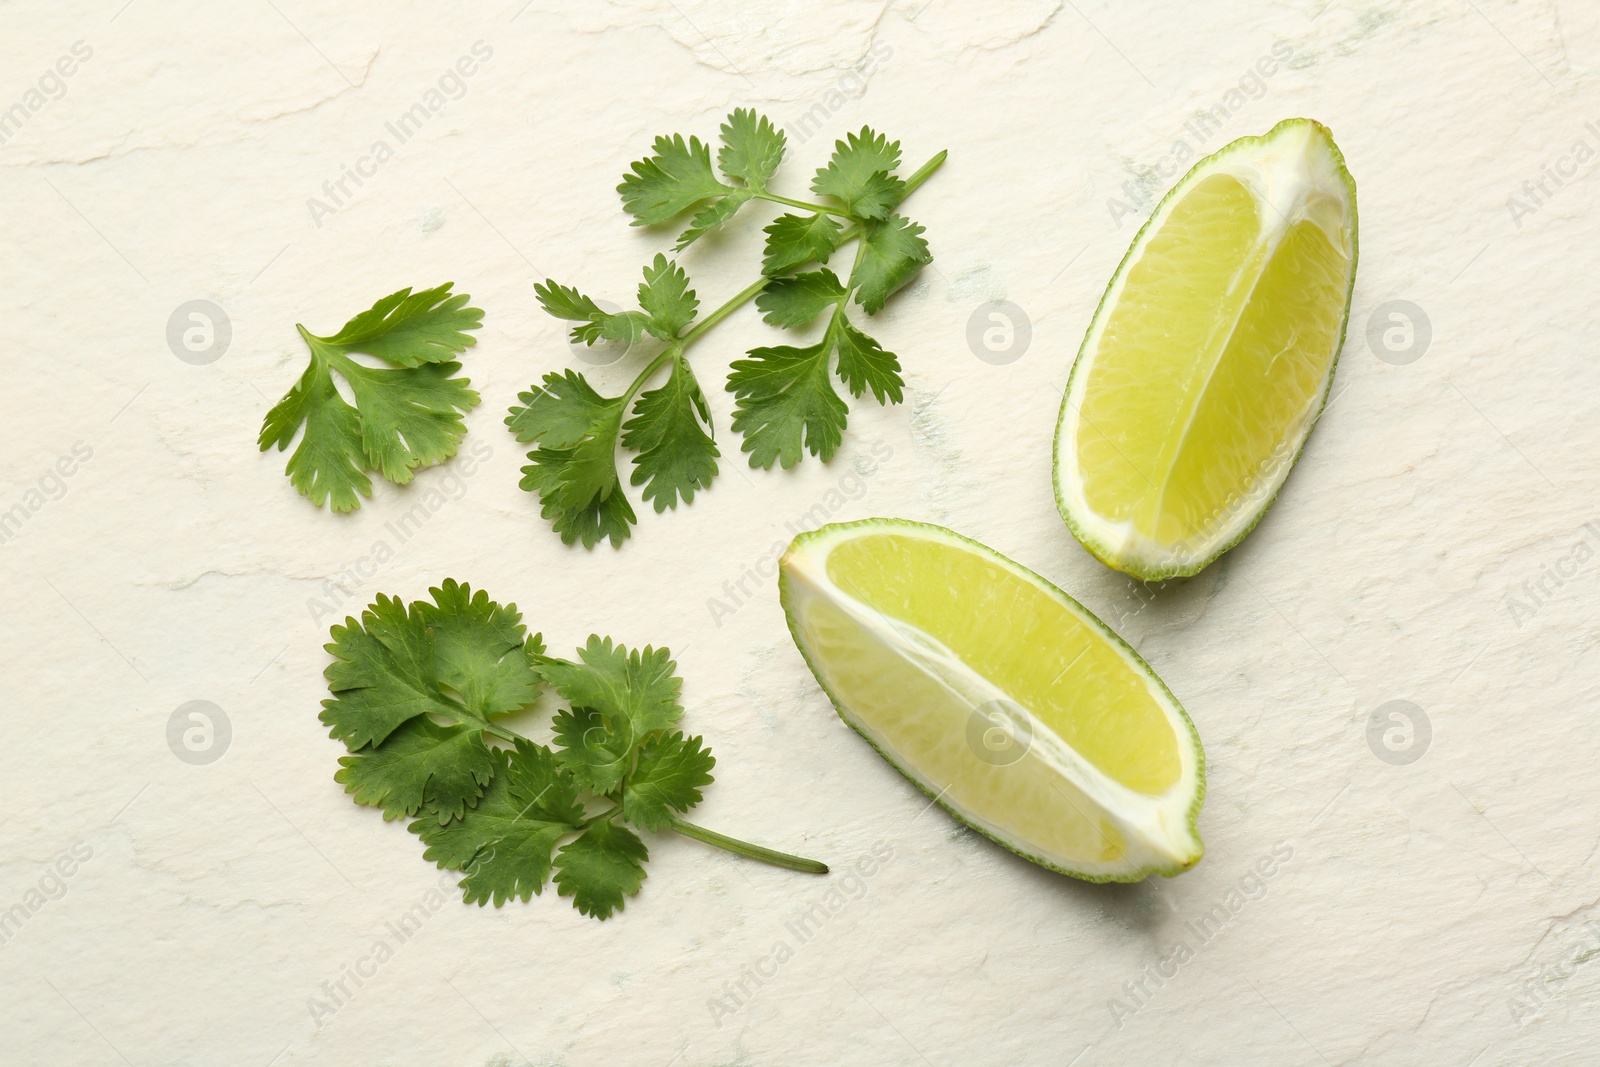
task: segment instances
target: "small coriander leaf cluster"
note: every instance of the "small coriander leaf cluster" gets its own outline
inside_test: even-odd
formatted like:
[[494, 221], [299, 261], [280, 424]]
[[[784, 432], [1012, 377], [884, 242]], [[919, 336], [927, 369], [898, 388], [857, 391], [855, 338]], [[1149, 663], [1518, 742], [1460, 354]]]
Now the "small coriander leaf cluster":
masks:
[[[681, 682], [668, 649], [630, 649], [595, 635], [569, 660], [548, 655], [538, 634], [528, 634], [515, 605], [501, 605], [453, 580], [447, 580], [411, 605], [381, 594], [361, 615], [333, 628], [322, 721], [347, 750], [334, 777], [358, 803], [380, 809], [386, 819], [410, 818], [410, 829], [426, 846], [423, 858], [464, 873], [460, 884], [465, 902], [495, 905], [540, 894], [549, 882], [583, 914], [605, 920], [641, 889], [650, 852], [637, 831], [707, 833], [680, 821], [700, 801], [716, 762], [701, 740], [679, 731]], [[553, 746], [538, 745], [497, 721], [532, 704], [546, 686], [567, 705], [553, 717]], [[827, 870], [819, 864], [729, 840], [740, 852], [800, 870]]]
[[[577, 289], [548, 279], [534, 288], [543, 310], [570, 323], [573, 343], [659, 341], [663, 346], [618, 396], [602, 395], [576, 370], [549, 374], [521, 395], [505, 421], [520, 442], [532, 445], [522, 482], [565, 543], [621, 545], [638, 520], [614, 461], [618, 447], [633, 455], [630, 481], [658, 513], [690, 502], [716, 478], [720, 456], [709, 403], [685, 353], [721, 319], [753, 298], [770, 326], [814, 333], [809, 344], [757, 347], [732, 364], [726, 387], [735, 400], [731, 423], [753, 468], [792, 467], [807, 452], [827, 463], [842, 442], [850, 411], [834, 380], [858, 400], [868, 392], [879, 405], [902, 402], [905, 384], [899, 359], [853, 321], [849, 307], [874, 316], [932, 257], [921, 226], [896, 212], [902, 201], [944, 161], [941, 152], [909, 178], [900, 177], [901, 145], [866, 127], [840, 141], [810, 184], [817, 203], [793, 199], [769, 187], [786, 151], [786, 136], [765, 117], [740, 108], [722, 124], [715, 161], [710, 143], [680, 135], [657, 137], [650, 156], [633, 164], [617, 189], [635, 226], [660, 226], [684, 221], [673, 250], [679, 253], [759, 199], [794, 208], [766, 224], [761, 274], [750, 286], [697, 322], [698, 300], [682, 267], [660, 254], [645, 268], [636, 309], [611, 313]], [[856, 249], [847, 272], [827, 267], [834, 254], [853, 241]]]
[[[414, 293], [409, 287], [385, 297], [329, 337], [313, 335], [302, 325], [296, 326], [312, 358], [298, 381], [266, 415], [257, 441], [261, 451], [286, 450], [299, 437], [286, 469], [293, 486], [318, 506], [329, 504], [334, 511], [354, 511], [371, 491], [370, 471], [399, 486], [409, 483], [417, 469], [440, 463], [454, 455], [465, 432], [463, 416], [481, 400], [453, 358], [476, 342], [468, 332], [481, 327], [483, 311], [469, 306], [470, 296], [452, 293], [450, 283]], [[355, 353], [377, 358], [388, 366], [373, 367], [351, 358]], [[344, 383], [355, 404], [347, 402], [336, 387], [336, 378]]]

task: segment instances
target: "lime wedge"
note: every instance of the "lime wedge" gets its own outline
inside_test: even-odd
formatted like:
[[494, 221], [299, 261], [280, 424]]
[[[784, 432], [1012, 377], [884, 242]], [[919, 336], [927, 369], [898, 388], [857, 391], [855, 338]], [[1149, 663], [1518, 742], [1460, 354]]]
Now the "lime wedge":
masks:
[[1171, 694], [1141, 658], [1086, 609], [1040, 577], [992, 550], [941, 527], [889, 519], [824, 526], [796, 538], [781, 561], [780, 592], [794, 640], [842, 718], [898, 770], [961, 821], [1017, 854], [1052, 869], [1089, 881], [1137, 881], [1151, 874], [1174, 875], [1194, 865], [1204, 852], [1195, 824], [1204, 793], [1204, 756], [1192, 724]]
[[1345, 330], [1357, 259], [1357, 218], [1354, 183], [1326, 126], [1292, 118], [1261, 137], [1244, 137], [1199, 162], [1166, 196], [1139, 232], [1100, 302], [1070, 376], [1056, 433], [1055, 484], [1058, 507], [1075, 536], [1102, 562], [1145, 580], [1195, 574], [1243, 538], [1271, 506], [1326, 400]]

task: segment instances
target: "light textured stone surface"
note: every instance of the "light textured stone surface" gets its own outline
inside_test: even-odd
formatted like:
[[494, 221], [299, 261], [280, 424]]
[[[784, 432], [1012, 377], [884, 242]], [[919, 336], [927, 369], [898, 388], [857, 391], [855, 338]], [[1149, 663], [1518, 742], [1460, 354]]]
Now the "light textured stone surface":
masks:
[[[0, 149], [6, 228], [0, 295], [10, 367], [0, 508], [52, 495], [0, 549], [5, 582], [0, 910], [20, 906], [0, 948], [0, 1038], [7, 1064], [1383, 1064], [1592, 1064], [1600, 978], [1595, 628], [1600, 427], [1595, 186], [1600, 10], [1568, 0], [1289, 0], [1259, 4], [960, 2], [472, 4], [8, 0], [0, 5], [0, 108], [10, 108], [79, 40], [94, 54]], [[834, 137], [868, 122], [901, 138], [913, 163], [947, 147], [951, 160], [913, 202], [938, 259], [880, 318], [877, 333], [906, 363], [911, 395], [894, 409], [857, 406], [837, 461], [764, 475], [728, 461], [713, 491], [675, 515], [646, 517], [622, 551], [563, 549], [517, 484], [520, 453], [500, 422], [519, 389], [572, 357], [531, 293], [546, 272], [622, 300], [664, 239], [626, 227], [612, 186], [658, 132], [710, 133], [740, 104], [791, 125], [821, 104], [823, 134], [792, 137], [783, 188], [798, 192]], [[790, 643], [772, 585], [719, 621], [706, 606], [879, 445], [893, 453], [834, 516], [897, 515], [945, 523], [996, 546], [1074, 593], [1140, 648], [1191, 712], [1210, 758], [1205, 861], [1180, 879], [1120, 888], [1083, 885], [1036, 868], [955, 827], [839, 723]], [[497, 910], [446, 903], [328, 1018], [309, 1007], [439, 883], [406, 830], [350, 803], [331, 778], [338, 749], [316, 721], [328, 620], [313, 617], [325, 581], [383, 540], [395, 554], [340, 612], [383, 591], [414, 597], [448, 574], [515, 601], [558, 648], [597, 631], [674, 648], [686, 679], [687, 719], [720, 759], [702, 822], [834, 863], [832, 883], [734, 861], [690, 841], [653, 838], [649, 881], [619, 917], [602, 925], [550, 895]], [[1050, 440], [1072, 353], [1137, 221], [1108, 202], [1182, 138], [1207, 150], [1296, 114], [1333, 127], [1360, 185], [1362, 265], [1335, 399], [1273, 511], [1246, 543], [1196, 580], [1150, 592], [1096, 564], [1069, 536], [1051, 502]], [[488, 459], [463, 483], [438, 469], [342, 518], [311, 508], [253, 443], [262, 414], [302, 364], [294, 322], [329, 330], [385, 292], [449, 278], [488, 312], [466, 368], [483, 395], [467, 441]], [[315, 225], [306, 205], [480, 40], [493, 57], [344, 207]], [[743, 286], [757, 257], [761, 215], [752, 209], [723, 241], [683, 257], [708, 303]], [[212, 366], [181, 363], [164, 340], [172, 309], [195, 298], [227, 309], [232, 347]], [[1034, 339], [1022, 359], [997, 368], [968, 350], [968, 317], [996, 297], [1026, 309]], [[1407, 366], [1380, 361], [1365, 339], [1369, 317], [1389, 299], [1412, 300], [1431, 320], [1432, 346]], [[233, 740], [218, 762], [193, 767], [168, 750], [167, 719], [196, 698], [226, 710]], [[1408, 766], [1381, 761], [1368, 745], [1368, 716], [1391, 699], [1414, 701], [1431, 721], [1431, 746]], [[706, 379], [773, 332], [746, 311], [695, 352]], [[465, 487], [402, 545], [385, 526], [433, 490]], [[833, 885], [847, 902], [804, 943], [786, 926]], [[1254, 98], [1227, 94], [1280, 41], [1294, 54]], [[1202, 147], [1184, 124], [1218, 104], [1235, 111]], [[711, 1008], [749, 969], [765, 974], [733, 1012]], [[93, 455], [59, 486], [45, 477], [78, 443]], [[74, 847], [92, 853], [58, 889], [48, 866]], [[1585, 141], [1564, 185], [1524, 191]], [[893, 856], [868, 879], [843, 877], [880, 842]], [[1186, 927], [1220, 904], [1228, 921], [1204, 944]], [[1273, 849], [1291, 854], [1260, 887], [1248, 875]], [[729, 453], [729, 396], [710, 398]]]

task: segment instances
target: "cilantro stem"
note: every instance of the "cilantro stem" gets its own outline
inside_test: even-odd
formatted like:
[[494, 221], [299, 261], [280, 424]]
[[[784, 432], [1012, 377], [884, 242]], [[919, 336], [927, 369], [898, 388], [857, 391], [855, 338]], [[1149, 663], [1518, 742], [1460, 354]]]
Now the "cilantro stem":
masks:
[[470, 721], [463, 721], [463, 725], [475, 726], [496, 737], [514, 744], [521, 736], [507, 729], [491, 723], [481, 722], [474, 719]]
[[[678, 340], [680, 353], [710, 329], [754, 298], [777, 278], [763, 276], [689, 328]], [[845, 229], [840, 239], [840, 245], [864, 235], [867, 227], [862, 221], [842, 211], [762, 192], [757, 197], [816, 212], [837, 215], [852, 221], [852, 225]], [[907, 179], [902, 202], [934, 173], [946, 161], [948, 150], [941, 150]], [[641, 374], [641, 380], [658, 369], [666, 352]], [[858, 265], [864, 250], [858, 248], [857, 259]]]
[[775, 279], [763, 276], [726, 302], [690, 328], [679, 340], [679, 344], [685, 348], [706, 332], [764, 290]]
[[699, 826], [682, 819], [673, 817], [669, 828], [682, 835], [721, 848], [732, 853], [802, 873], [829, 874], [829, 867], [822, 862], [792, 855], [738, 840]]
[[684, 342], [681, 340], [671, 345], [653, 358], [631, 383], [623, 397], [620, 407], [619, 422], [629, 409], [634, 396], [647, 380], [666, 363], [682, 353]]
[[[672, 817], [668, 828], [682, 835], [725, 850], [732, 853], [802, 873], [827, 874], [829, 869], [826, 863], [781, 852], [736, 839], [699, 826], [677, 817]], [[623, 811], [621, 802], [614, 802], [612, 808], [588, 817], [579, 826], [584, 830], [596, 822], [616, 816]], [[491, 724], [481, 724], [483, 729], [507, 740], [529, 740], [514, 732]]]
[[923, 183], [944, 163], [948, 156], [948, 150], [942, 150], [932, 157], [907, 179], [905, 192], [901, 199], [901, 203]]
[[764, 191], [755, 193], [756, 198], [822, 214], [829, 214], [852, 221], [860, 221], [857, 217], [842, 209], [830, 207], [787, 197]]
[[622, 811], [622, 805], [619, 803], [613, 805], [610, 809], [588, 817], [579, 824], [579, 829], [585, 829], [597, 822], [611, 818]]
[[[861, 228], [861, 235], [862, 239], [858, 240], [855, 257], [849, 278], [854, 278], [864, 259], [867, 248], [867, 227], [864, 223]], [[837, 304], [837, 308], [841, 313], [848, 302], [849, 296], [848, 290], [846, 294]]]
[[444, 700], [452, 706], [448, 713], [441, 709], [437, 711], [438, 717], [453, 719], [456, 723], [469, 729], [476, 729], [513, 744], [518, 740], [528, 740], [515, 732], [491, 722], [469, 710], [460, 702], [445, 696]]

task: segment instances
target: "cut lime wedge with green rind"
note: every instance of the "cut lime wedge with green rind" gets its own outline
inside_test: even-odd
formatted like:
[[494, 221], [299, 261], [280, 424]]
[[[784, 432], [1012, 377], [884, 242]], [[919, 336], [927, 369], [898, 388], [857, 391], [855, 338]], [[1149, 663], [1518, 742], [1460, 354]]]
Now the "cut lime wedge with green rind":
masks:
[[1355, 184], [1328, 129], [1312, 120], [1291, 118], [1261, 137], [1244, 137], [1201, 161], [1168, 193], [1136, 236], [1101, 300], [1072, 370], [1058, 422], [1054, 468], [1057, 505], [1074, 535], [1102, 562], [1146, 581], [1195, 574], [1241, 540], [1269, 509], [1327, 400], [1346, 327], [1358, 253]]
[[795, 538], [780, 564], [780, 594], [794, 640], [841, 717], [898, 770], [963, 823], [1030, 861], [1088, 881], [1137, 881], [1152, 874], [1175, 875], [1197, 863], [1204, 850], [1195, 825], [1204, 795], [1204, 756], [1194, 726], [1167, 688], [1141, 658], [1082, 605], [1034, 573], [976, 542], [940, 527], [891, 518], [824, 526]]

